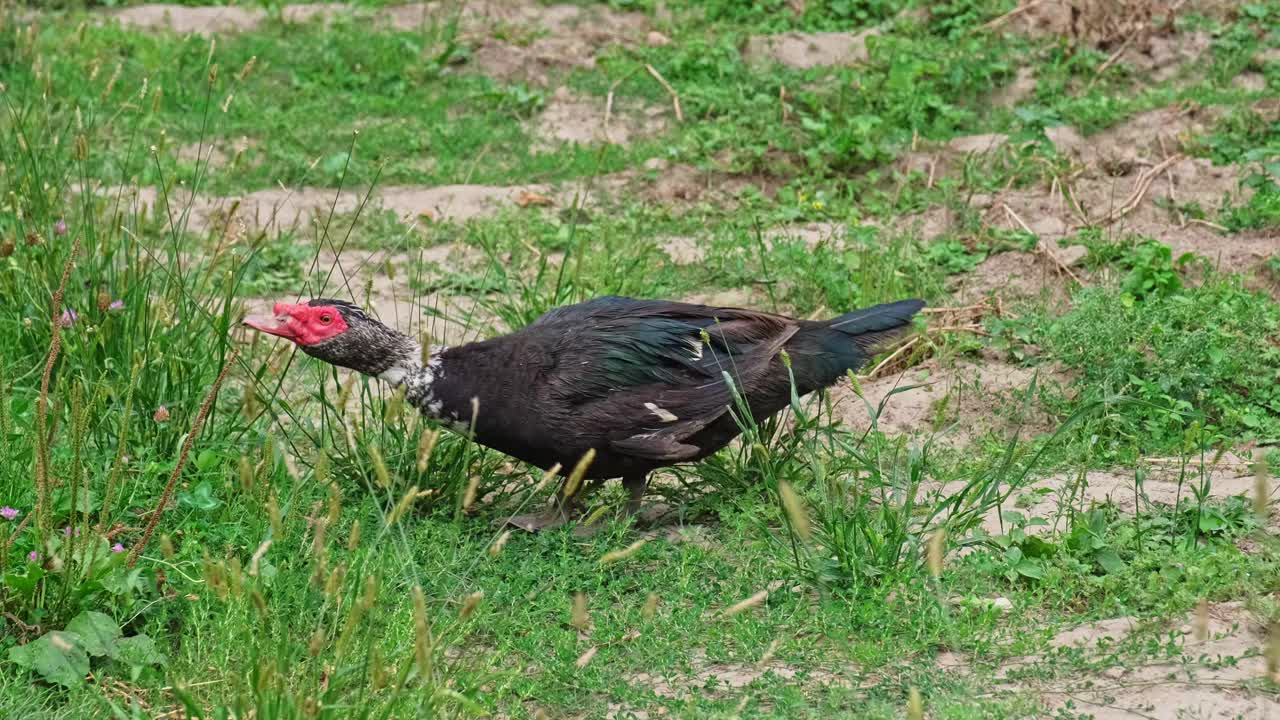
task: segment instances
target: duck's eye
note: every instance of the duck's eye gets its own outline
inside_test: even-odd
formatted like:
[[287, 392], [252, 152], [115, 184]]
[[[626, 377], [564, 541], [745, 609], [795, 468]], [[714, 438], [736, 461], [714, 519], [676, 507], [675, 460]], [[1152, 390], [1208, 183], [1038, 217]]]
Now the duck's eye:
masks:
[[328, 314], [324, 314], [320, 316], [320, 321], [324, 324], [330, 324], [332, 321], [332, 316]]

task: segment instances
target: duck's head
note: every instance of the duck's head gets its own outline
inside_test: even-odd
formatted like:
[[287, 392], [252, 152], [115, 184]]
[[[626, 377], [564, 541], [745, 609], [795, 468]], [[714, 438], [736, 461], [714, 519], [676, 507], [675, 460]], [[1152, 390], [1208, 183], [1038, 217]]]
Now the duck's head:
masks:
[[307, 354], [323, 361], [393, 382], [400, 382], [406, 373], [421, 366], [421, 347], [416, 341], [371, 317], [357, 305], [344, 301], [318, 297], [302, 304], [276, 303], [271, 315], [247, 315], [241, 323], [253, 329], [290, 340]]

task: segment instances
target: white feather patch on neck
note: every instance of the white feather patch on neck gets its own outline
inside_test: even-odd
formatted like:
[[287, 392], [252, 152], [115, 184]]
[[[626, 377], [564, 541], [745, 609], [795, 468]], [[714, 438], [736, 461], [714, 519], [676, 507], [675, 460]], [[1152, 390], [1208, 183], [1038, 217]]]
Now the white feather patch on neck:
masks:
[[381, 380], [395, 386], [401, 385], [410, 374], [419, 370], [421, 366], [416, 358], [421, 358], [421, 346], [415, 344], [410, 353], [406, 355], [406, 359], [399, 361], [376, 376]]

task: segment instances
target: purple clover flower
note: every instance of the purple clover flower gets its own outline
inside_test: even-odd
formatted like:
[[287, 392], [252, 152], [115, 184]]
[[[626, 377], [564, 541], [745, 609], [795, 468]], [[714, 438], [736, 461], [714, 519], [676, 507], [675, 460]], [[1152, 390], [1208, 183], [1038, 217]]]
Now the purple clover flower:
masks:
[[111, 548], [112, 553], [120, 553], [124, 552], [125, 548], [122, 544], [117, 542]]
[[0, 508], [0, 516], [6, 520], [12, 521], [18, 517], [19, 513], [17, 509], [7, 506]]
[[60, 323], [64, 327], [70, 327], [76, 323], [78, 319], [78, 314], [74, 309], [68, 308], [62, 312]]
[[60, 218], [54, 225], [54, 232], [55, 236], [65, 236], [68, 231], [67, 225], [64, 219]]
[[113, 300], [108, 306], [108, 310], [113, 311], [117, 311], [125, 309], [125, 304], [123, 300]]
[[28, 560], [31, 562], [37, 562], [39, 559], [39, 555], [37, 551], [33, 550], [28, 554]]

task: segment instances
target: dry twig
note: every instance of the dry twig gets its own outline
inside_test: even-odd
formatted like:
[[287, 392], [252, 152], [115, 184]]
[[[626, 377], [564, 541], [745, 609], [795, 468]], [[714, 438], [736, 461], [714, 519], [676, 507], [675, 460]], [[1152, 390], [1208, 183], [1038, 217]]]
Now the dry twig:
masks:
[[672, 99], [674, 111], [678, 122], [684, 123], [684, 118], [678, 93], [674, 89], [658, 71], [650, 64], [646, 64], [645, 67], [649, 74], [655, 78], [669, 94]]

